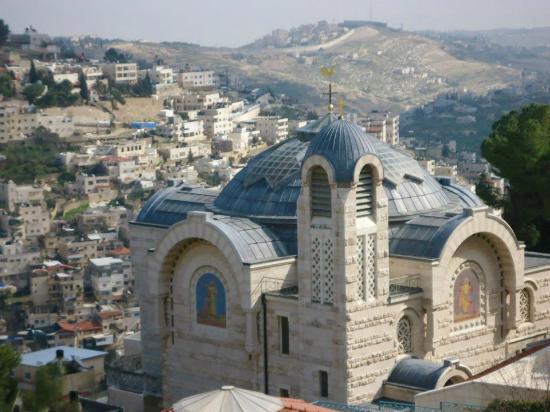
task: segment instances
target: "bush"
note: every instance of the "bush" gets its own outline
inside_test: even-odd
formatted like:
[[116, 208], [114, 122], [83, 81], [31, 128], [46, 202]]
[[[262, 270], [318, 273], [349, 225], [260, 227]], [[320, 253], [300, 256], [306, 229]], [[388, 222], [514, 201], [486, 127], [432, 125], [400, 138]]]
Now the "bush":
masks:
[[513, 400], [509, 401], [501, 400], [496, 400], [491, 403], [485, 410], [485, 412], [545, 412], [550, 410], [550, 398], [542, 401], [525, 401]]

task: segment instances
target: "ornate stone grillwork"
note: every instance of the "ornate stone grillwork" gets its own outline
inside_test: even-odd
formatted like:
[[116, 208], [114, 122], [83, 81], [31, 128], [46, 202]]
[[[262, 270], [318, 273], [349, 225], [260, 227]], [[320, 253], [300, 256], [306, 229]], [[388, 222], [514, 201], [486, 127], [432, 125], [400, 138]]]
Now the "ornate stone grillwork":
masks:
[[364, 241], [365, 237], [360, 235], [357, 239], [357, 248], [356, 252], [357, 256], [357, 268], [358, 276], [357, 289], [357, 293], [358, 299], [362, 300], [366, 300], [365, 293], [365, 289], [364, 280], [365, 276], [364, 247]]
[[365, 273], [367, 298], [374, 298], [376, 295], [376, 287], [375, 270], [376, 266], [375, 255], [375, 242], [376, 234], [372, 234], [366, 237], [365, 259], [364, 268]]
[[319, 238], [313, 238], [312, 247], [312, 253], [311, 257], [312, 261], [312, 302], [321, 302], [322, 292], [321, 294], [322, 281], [321, 279], [322, 277], [321, 269], [322, 261], [321, 242]]
[[334, 295], [334, 254], [333, 243], [331, 239], [327, 239], [325, 242], [323, 254], [324, 266], [324, 294], [323, 303], [327, 303], [332, 304]]
[[519, 308], [521, 320], [524, 322], [530, 322], [531, 320], [531, 310], [530, 297], [529, 293], [527, 289], [523, 289], [520, 293], [519, 300]]
[[399, 353], [408, 353], [412, 352], [412, 333], [410, 321], [407, 317], [402, 317], [399, 321], [397, 325], [397, 333], [398, 349]]

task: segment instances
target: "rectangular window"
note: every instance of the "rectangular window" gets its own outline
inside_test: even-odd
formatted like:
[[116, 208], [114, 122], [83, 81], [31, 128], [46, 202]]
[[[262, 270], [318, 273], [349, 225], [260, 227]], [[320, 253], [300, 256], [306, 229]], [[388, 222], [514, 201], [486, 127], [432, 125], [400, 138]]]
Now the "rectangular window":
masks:
[[328, 397], [328, 372], [324, 371], [319, 371], [320, 391], [320, 396], [325, 398]]
[[289, 322], [287, 317], [280, 316], [279, 319], [280, 341], [280, 349], [282, 354], [289, 354]]
[[289, 398], [289, 390], [285, 388], [280, 388], [279, 393], [279, 397], [284, 398]]

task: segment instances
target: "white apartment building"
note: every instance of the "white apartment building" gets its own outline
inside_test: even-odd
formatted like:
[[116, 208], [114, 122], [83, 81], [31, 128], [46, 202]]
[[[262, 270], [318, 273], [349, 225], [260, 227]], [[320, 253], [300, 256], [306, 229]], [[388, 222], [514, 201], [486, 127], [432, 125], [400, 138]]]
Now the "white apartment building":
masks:
[[67, 72], [63, 73], [53, 73], [53, 78], [55, 83], [61, 83], [66, 80], [70, 82], [73, 85], [77, 85], [79, 82], [79, 73], [73, 72]]
[[24, 223], [24, 233], [26, 238], [31, 238], [47, 234], [50, 230], [50, 216], [48, 210], [41, 205], [36, 205], [21, 203], [18, 207], [18, 213]]
[[214, 71], [204, 70], [198, 70], [196, 71], [182, 71], [177, 74], [177, 81], [180, 86], [186, 88], [214, 87], [216, 84], [216, 79]]
[[228, 135], [228, 139], [231, 140], [233, 147], [233, 151], [241, 152], [247, 150], [250, 140], [251, 132], [245, 127], [237, 127]]
[[233, 122], [231, 119], [231, 107], [226, 105], [218, 107], [204, 110], [199, 113], [199, 119], [203, 121], [205, 134], [209, 139], [213, 139], [214, 136], [227, 134], [231, 132], [234, 126]]
[[0, 180], [0, 204], [2, 204], [11, 212], [15, 212], [17, 204], [23, 203], [36, 205], [40, 205], [44, 200], [43, 188], [39, 187], [35, 187], [30, 185], [17, 185], [11, 180], [7, 182]]
[[222, 98], [218, 92], [202, 92], [198, 93], [191, 93], [185, 94], [179, 98], [175, 102], [175, 110], [179, 112], [198, 111], [212, 108], [221, 103], [227, 102], [227, 98]]
[[30, 248], [24, 245], [20, 242], [9, 242], [0, 246], [0, 281], [16, 286], [18, 288], [22, 288], [28, 286], [28, 272], [31, 266], [39, 264], [41, 261], [41, 255], [39, 249]]
[[266, 143], [273, 144], [285, 139], [288, 137], [288, 118], [282, 118], [279, 116], [259, 116], [256, 120], [256, 128], [260, 131], [260, 135]]
[[117, 143], [117, 145], [113, 146], [112, 153], [115, 156], [131, 157], [132, 156], [140, 156], [145, 154], [147, 149], [151, 147], [150, 140], [146, 139], [139, 140], [128, 140], [121, 142]]
[[365, 127], [365, 131], [370, 134], [373, 134], [380, 140], [391, 145], [397, 145], [399, 142], [399, 115], [391, 115], [390, 113], [378, 114], [371, 114], [364, 119], [361, 120], [361, 125]]
[[417, 160], [420, 166], [427, 170], [430, 175], [435, 175], [435, 160], [431, 159], [427, 159], [429, 160]]
[[102, 66], [103, 74], [118, 84], [133, 84], [137, 82], [138, 78], [138, 72], [136, 63], [110, 63]]
[[90, 259], [90, 264], [88, 268], [90, 272], [92, 287], [97, 300], [102, 304], [111, 303], [115, 300], [119, 299], [122, 295], [124, 287], [124, 275], [123, 262], [121, 259], [109, 257]]
[[36, 113], [30, 112], [19, 106], [9, 106], [0, 106], [0, 143], [4, 143], [12, 141], [24, 140], [32, 134], [37, 125]]
[[96, 82], [100, 81], [101, 80], [103, 76], [103, 72], [98, 67], [94, 66], [86, 66], [81, 68], [81, 70], [86, 79], [87, 85], [89, 88], [94, 86]]
[[170, 84], [174, 82], [174, 72], [172, 68], [166, 66], [158, 65], [154, 65], [152, 69], [148, 71], [151, 81], [155, 84]]

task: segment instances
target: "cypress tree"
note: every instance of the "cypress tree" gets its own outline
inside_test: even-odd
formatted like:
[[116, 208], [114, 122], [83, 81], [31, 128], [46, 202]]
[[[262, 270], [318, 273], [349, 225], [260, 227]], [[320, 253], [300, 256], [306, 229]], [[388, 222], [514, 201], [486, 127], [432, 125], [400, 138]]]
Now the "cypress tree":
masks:
[[29, 74], [29, 81], [30, 83], [34, 83], [38, 81], [39, 79], [39, 77], [33, 60], [31, 60], [31, 62]]
[[89, 91], [85, 75], [81, 72], [79, 76], [80, 94], [81, 97], [83, 101], [88, 101], [89, 99]]

